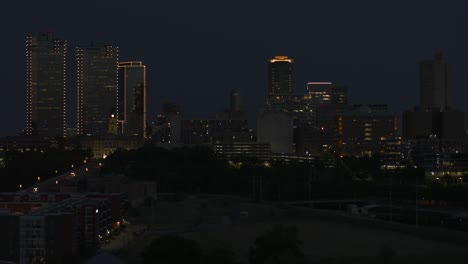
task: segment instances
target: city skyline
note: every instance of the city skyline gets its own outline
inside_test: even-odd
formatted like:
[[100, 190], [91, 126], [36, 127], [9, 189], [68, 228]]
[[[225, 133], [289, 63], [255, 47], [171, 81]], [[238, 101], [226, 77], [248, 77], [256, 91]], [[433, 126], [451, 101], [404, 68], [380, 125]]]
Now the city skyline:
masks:
[[[468, 41], [461, 36], [460, 26], [466, 19], [461, 12], [465, 3], [458, 4], [429, 1], [423, 7], [408, 5], [403, 11], [397, 3], [386, 11], [370, 3], [365, 11], [331, 13], [329, 4], [298, 4], [285, 7], [291, 14], [284, 26], [268, 29], [266, 21], [275, 25], [280, 25], [271, 11], [280, 5], [273, 3], [262, 12], [245, 10], [239, 13], [229, 11], [224, 18], [218, 13], [201, 18], [189, 12], [186, 19], [181, 13], [172, 17], [144, 14], [137, 24], [154, 24], [159, 39], [143, 32], [146, 27], [135, 27], [136, 23], [130, 22], [121, 29], [109, 29], [108, 17], [99, 17], [96, 12], [78, 28], [72, 15], [69, 19], [58, 15], [40, 19], [35, 15], [21, 21], [12, 17], [5, 17], [10, 40], [2, 45], [6, 59], [11, 62], [7, 70], [3, 64], [4, 83], [0, 91], [10, 96], [0, 99], [3, 108], [2, 117], [9, 126], [0, 130], [1, 135], [17, 135], [24, 127], [24, 107], [25, 73], [22, 47], [25, 36], [46, 28], [54, 28], [60, 38], [69, 40], [69, 57], [73, 58], [73, 49], [80, 41], [92, 39], [98, 42], [110, 42], [119, 46], [123, 60], [143, 60], [148, 68], [148, 117], [155, 116], [164, 102], [175, 102], [182, 105], [182, 112], [197, 116], [204, 116], [228, 107], [230, 89], [238, 89], [242, 95], [243, 106], [252, 121], [256, 115], [256, 110], [263, 104], [267, 87], [266, 61], [276, 55], [287, 55], [294, 60], [294, 92], [305, 92], [307, 81], [328, 81], [348, 87], [351, 103], [388, 103], [392, 111], [400, 113], [418, 103], [419, 80], [418, 75], [420, 61], [432, 58], [437, 51], [443, 51], [450, 66], [450, 102], [456, 108], [466, 112], [463, 102], [466, 93], [463, 88], [468, 84], [463, 65], [467, 54], [463, 48]], [[67, 101], [74, 110], [73, 97], [76, 93], [73, 83], [76, 76], [69, 70]], [[307, 20], [303, 15], [312, 10], [319, 10], [317, 17], [312, 14]], [[135, 8], [126, 11], [117, 4], [115, 8], [124, 14], [130, 14]], [[287, 32], [290, 37], [282, 39], [274, 32]], [[214, 77], [208, 79], [201, 73], [209, 71]], [[175, 14], [174, 6], [168, 6], [168, 14]], [[391, 25], [378, 17], [390, 18]], [[194, 25], [186, 27], [189, 19]], [[177, 36], [173, 34], [174, 30], [181, 32]], [[189, 43], [180, 40], [194, 39]], [[276, 41], [266, 41], [276, 37]], [[74, 116], [67, 116], [70, 121]]]

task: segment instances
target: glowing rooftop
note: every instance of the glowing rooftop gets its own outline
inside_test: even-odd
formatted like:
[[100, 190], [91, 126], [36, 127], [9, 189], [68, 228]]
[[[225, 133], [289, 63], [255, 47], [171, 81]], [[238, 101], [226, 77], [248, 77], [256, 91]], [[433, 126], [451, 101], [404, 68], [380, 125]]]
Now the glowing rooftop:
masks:
[[270, 60], [271, 63], [280, 62], [286, 62], [291, 63], [294, 61], [286, 56], [275, 56], [274, 58]]

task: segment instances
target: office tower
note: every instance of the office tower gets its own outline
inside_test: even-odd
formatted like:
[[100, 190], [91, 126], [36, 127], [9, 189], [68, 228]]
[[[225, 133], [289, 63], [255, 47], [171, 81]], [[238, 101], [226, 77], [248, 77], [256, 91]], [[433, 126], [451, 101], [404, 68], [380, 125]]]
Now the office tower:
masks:
[[215, 117], [199, 119], [182, 119], [180, 125], [181, 140], [186, 145], [209, 144], [224, 142], [224, 143], [239, 142], [247, 142], [252, 140], [252, 135], [249, 131], [248, 127], [247, 120], [243, 119], [231, 119], [229, 115], [225, 116], [221, 115]]
[[79, 46], [76, 51], [77, 67], [77, 78], [78, 90], [77, 88], [78, 104], [77, 123], [78, 135], [100, 136], [108, 134], [109, 130], [109, 121], [112, 116], [118, 116], [119, 112], [118, 105], [118, 47], [114, 47], [110, 45], [90, 43], [89, 45]]
[[274, 97], [293, 93], [293, 87], [292, 64], [293, 60], [285, 56], [276, 56], [270, 60], [269, 69], [269, 97]]
[[342, 86], [336, 86], [331, 82], [307, 82], [307, 93], [311, 96], [309, 101], [312, 103], [312, 107], [317, 108], [321, 106], [330, 104], [339, 105], [346, 105], [348, 100], [347, 88]]
[[332, 86], [331, 89], [331, 104], [336, 105], [347, 105], [348, 101], [348, 92], [346, 87], [342, 86]]
[[131, 61], [129, 62], [123, 62], [119, 63], [119, 118], [122, 125], [122, 134], [128, 136], [138, 136], [145, 137], [146, 119], [146, 66], [140, 61]]
[[26, 44], [26, 72], [27, 88], [26, 92], [27, 96], [26, 109], [26, 134], [47, 137], [66, 136], [66, 60], [67, 42], [56, 38], [52, 32], [42, 32], [35, 36], [27, 37]]
[[395, 139], [398, 128], [397, 120], [395, 115], [388, 112], [386, 105], [378, 104], [372, 105], [353, 105], [350, 110], [339, 116], [338, 121], [338, 126], [339, 144], [338, 149], [340, 154], [346, 156], [372, 156], [378, 154], [383, 155], [387, 144], [394, 144]]
[[456, 110], [452, 110], [448, 103], [448, 66], [446, 61], [442, 54], [438, 52], [433, 60], [428, 60], [420, 62], [420, 105], [412, 110], [403, 112], [403, 138], [406, 140], [412, 140], [430, 137], [436, 137], [441, 140], [460, 141], [464, 139], [465, 132], [464, 129], [464, 113]]
[[311, 107], [314, 109], [318, 108], [320, 106], [327, 105], [331, 103], [332, 93], [332, 83], [330, 82], [308, 82], [307, 85], [307, 91], [310, 96]]
[[181, 119], [182, 121], [180, 105], [175, 104], [171, 103], [165, 103], [162, 107], [162, 112], [157, 115], [152, 130], [153, 133], [152, 138], [155, 143], [159, 145], [166, 144], [178, 145], [182, 143], [181, 140]]
[[241, 111], [241, 103], [240, 94], [239, 90], [233, 90], [231, 91], [230, 102], [230, 111], [233, 112], [237, 112]]
[[[407, 164], [425, 169], [427, 178], [435, 180], [442, 175], [459, 177], [452, 172], [463, 169], [456, 166], [453, 158], [461, 153], [465, 144], [464, 113], [451, 108], [448, 101], [448, 64], [442, 54], [438, 52], [433, 60], [427, 60], [420, 62], [420, 104], [413, 109], [405, 111], [402, 116], [403, 126], [402, 133], [404, 149], [404, 154]], [[444, 166], [449, 163], [451, 166]]]
[[444, 111], [449, 107], [448, 103], [448, 66], [445, 59], [441, 53], [438, 53], [433, 60], [427, 60], [420, 62], [420, 107], [424, 110], [431, 110], [436, 109], [440, 111]]

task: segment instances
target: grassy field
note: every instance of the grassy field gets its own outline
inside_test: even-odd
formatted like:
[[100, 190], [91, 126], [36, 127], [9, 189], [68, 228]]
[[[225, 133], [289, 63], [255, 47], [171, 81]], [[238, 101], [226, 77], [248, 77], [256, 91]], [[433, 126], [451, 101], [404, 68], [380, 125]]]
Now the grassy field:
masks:
[[[247, 256], [248, 248], [253, 245], [256, 237], [277, 224], [282, 224], [297, 227], [299, 239], [303, 242], [303, 249], [309, 263], [384, 263], [384, 259], [380, 256], [383, 247], [391, 248], [396, 256], [393, 263], [460, 263], [468, 257], [466, 246], [448, 243], [440, 241], [424, 239], [395, 231], [383, 230], [334, 221], [328, 221], [312, 217], [306, 219], [291, 217], [286, 209], [281, 209], [273, 205], [253, 204], [241, 201], [225, 199], [208, 198], [179, 202], [159, 202], [155, 207], [155, 216], [151, 212], [151, 207], [142, 208], [140, 218], [130, 220], [140, 224], [144, 222], [149, 226], [149, 233], [132, 241], [128, 246], [121, 251], [121, 257], [129, 263], [140, 263], [141, 250], [162, 232], [182, 231], [197, 225], [204, 227], [201, 229], [182, 233], [185, 237], [197, 240], [201, 246], [206, 248], [220, 246], [233, 248], [237, 252], [239, 259], [242, 263], [247, 263]], [[248, 212], [248, 218], [237, 217], [241, 211]], [[230, 223], [226, 223], [226, 218], [231, 219]]]

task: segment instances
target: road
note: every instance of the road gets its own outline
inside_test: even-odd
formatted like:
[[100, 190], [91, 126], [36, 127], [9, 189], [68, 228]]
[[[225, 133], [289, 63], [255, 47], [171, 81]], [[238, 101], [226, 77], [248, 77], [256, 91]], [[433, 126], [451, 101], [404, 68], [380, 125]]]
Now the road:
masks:
[[18, 192], [18, 193], [41, 192], [57, 192], [59, 184], [64, 181], [76, 180], [85, 177], [89, 175], [93, 175], [99, 172], [100, 168], [100, 161], [88, 161], [86, 164], [82, 164], [78, 167], [74, 166], [68, 171], [51, 178], [46, 179], [39, 182], [33, 185]]

